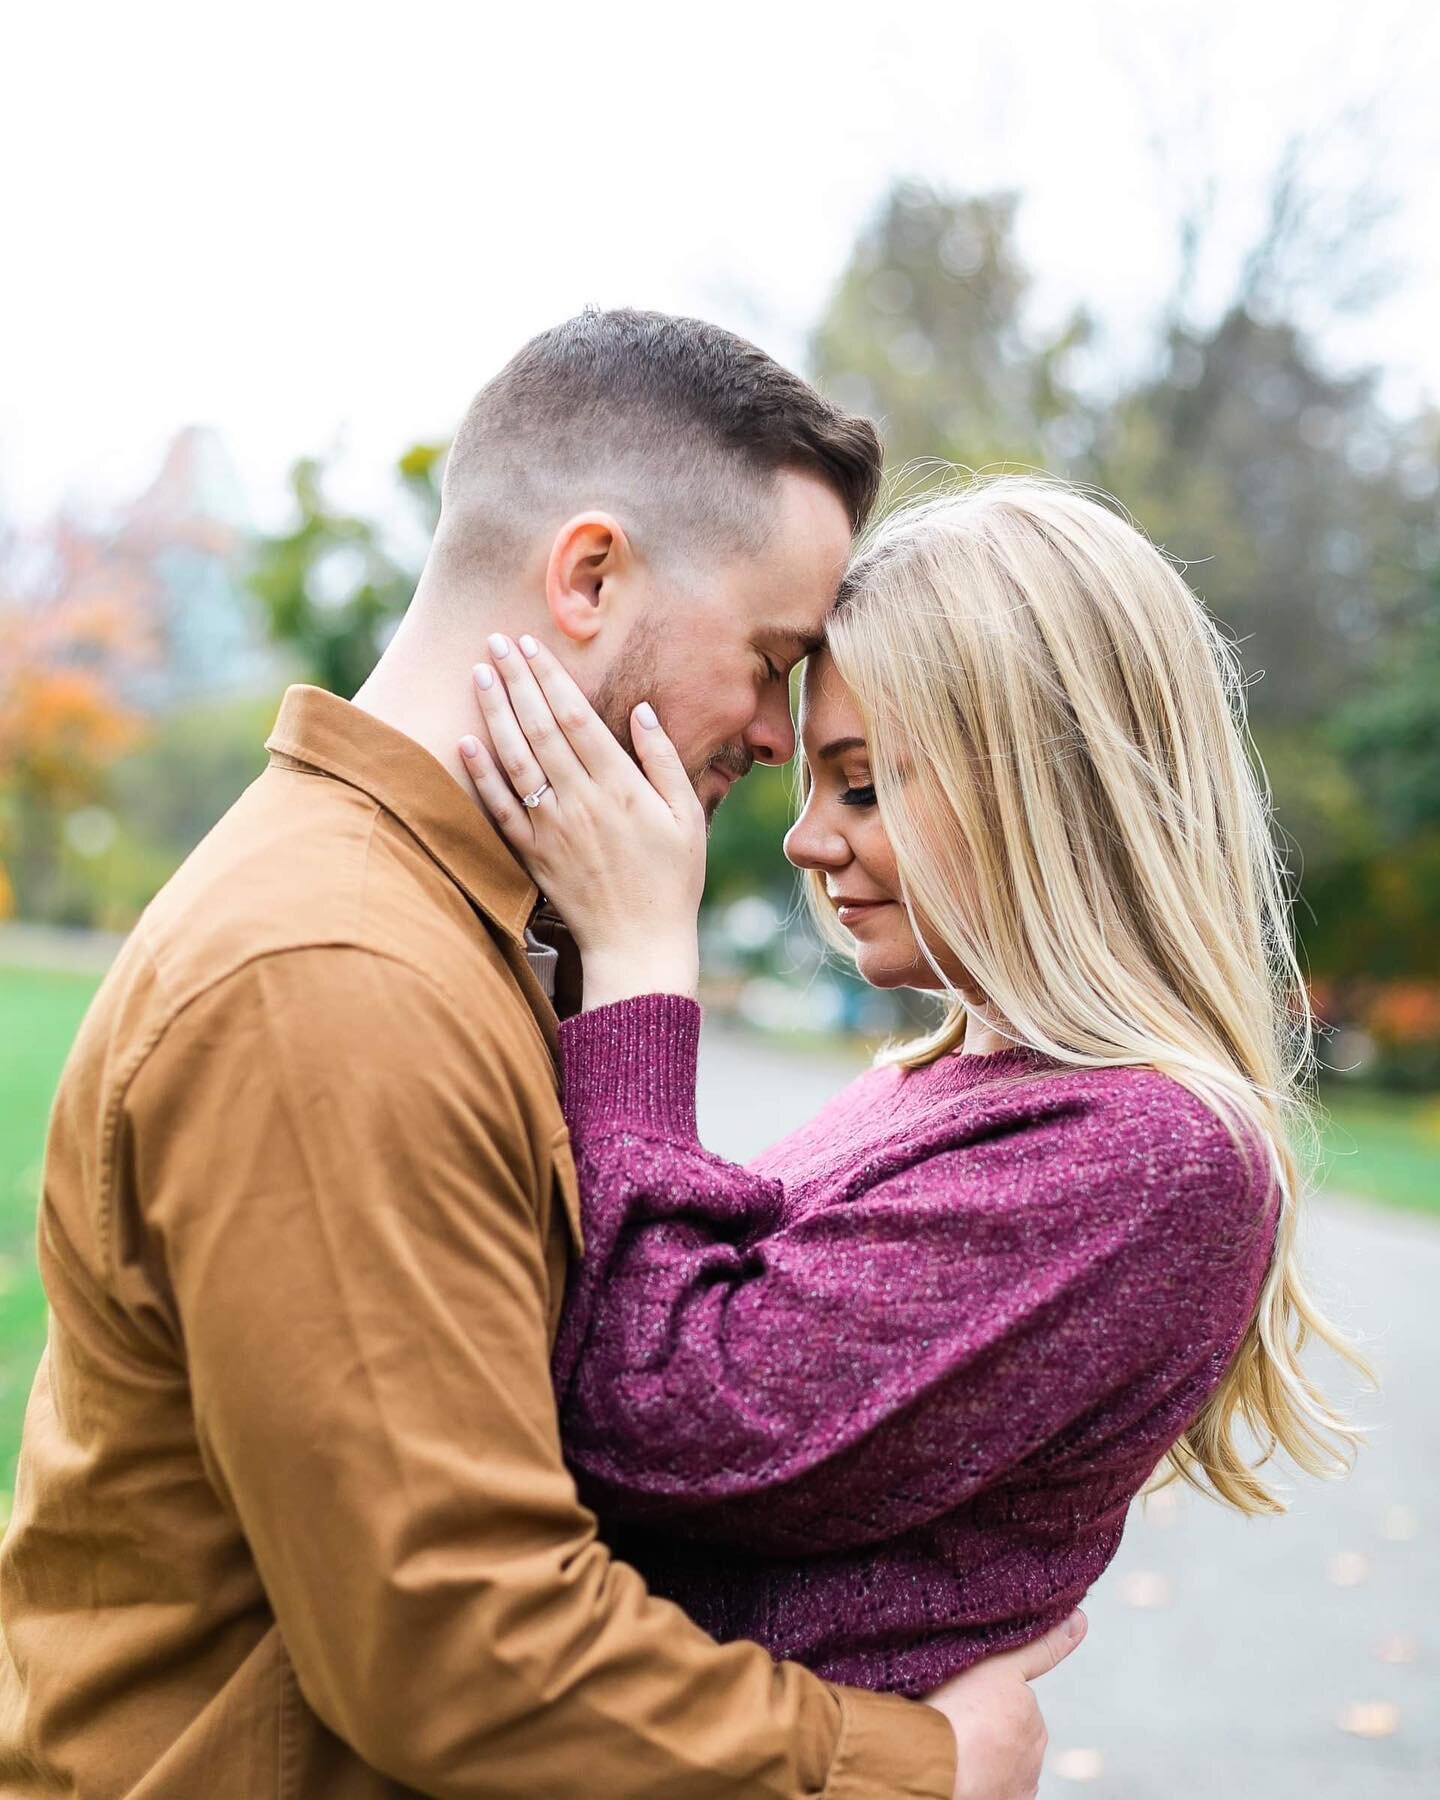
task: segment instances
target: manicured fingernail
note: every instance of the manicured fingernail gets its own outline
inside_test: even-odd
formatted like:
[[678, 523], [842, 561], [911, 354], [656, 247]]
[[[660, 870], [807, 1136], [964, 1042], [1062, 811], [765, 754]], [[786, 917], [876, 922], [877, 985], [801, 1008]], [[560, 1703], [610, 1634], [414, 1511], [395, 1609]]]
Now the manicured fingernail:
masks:
[[518, 639], [519, 647], [527, 659], [532, 658], [537, 654], [539, 646], [533, 636], [526, 634]]
[[497, 659], [503, 658], [509, 654], [510, 646], [509, 641], [502, 633], [490, 634], [488, 641], [490, 649]]
[[475, 666], [474, 677], [479, 687], [483, 690], [488, 690], [492, 687], [495, 677], [494, 671], [489, 665], [481, 663]]
[[658, 728], [659, 722], [658, 717], [649, 701], [640, 703], [636, 710], [636, 716], [643, 727], [650, 729]]
[[467, 760], [473, 760], [478, 756], [480, 748], [478, 739], [471, 735], [465, 735], [459, 741], [459, 747], [462, 754]]
[[1085, 1621], [1083, 1613], [1077, 1610], [1069, 1618], [1065, 1624], [1065, 1630], [1066, 1636], [1073, 1639], [1080, 1635], [1084, 1627]]

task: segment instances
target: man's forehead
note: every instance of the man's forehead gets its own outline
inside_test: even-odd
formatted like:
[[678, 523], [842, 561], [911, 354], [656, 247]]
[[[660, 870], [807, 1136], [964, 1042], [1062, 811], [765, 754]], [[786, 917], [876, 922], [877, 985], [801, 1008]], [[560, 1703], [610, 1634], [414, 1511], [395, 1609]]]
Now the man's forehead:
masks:
[[755, 630], [777, 647], [789, 648], [793, 659], [812, 652], [824, 643], [829, 620], [837, 600], [844, 565], [830, 570], [811, 563], [800, 578], [759, 584], [751, 593], [751, 613]]
[[852, 527], [838, 496], [823, 482], [795, 471], [782, 471], [777, 480], [779, 503], [759, 557], [770, 579], [787, 590], [813, 593], [817, 603], [827, 608], [832, 605], [852, 549]]

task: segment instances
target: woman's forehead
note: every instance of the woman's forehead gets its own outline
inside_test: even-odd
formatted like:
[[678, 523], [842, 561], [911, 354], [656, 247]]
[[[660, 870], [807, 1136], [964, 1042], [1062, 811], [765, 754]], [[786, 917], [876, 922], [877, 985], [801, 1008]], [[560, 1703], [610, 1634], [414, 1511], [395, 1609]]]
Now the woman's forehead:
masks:
[[800, 715], [802, 733], [808, 741], [822, 736], [827, 739], [840, 735], [864, 736], [859, 706], [852, 691], [841, 675], [828, 651], [822, 647], [807, 659], [801, 684]]

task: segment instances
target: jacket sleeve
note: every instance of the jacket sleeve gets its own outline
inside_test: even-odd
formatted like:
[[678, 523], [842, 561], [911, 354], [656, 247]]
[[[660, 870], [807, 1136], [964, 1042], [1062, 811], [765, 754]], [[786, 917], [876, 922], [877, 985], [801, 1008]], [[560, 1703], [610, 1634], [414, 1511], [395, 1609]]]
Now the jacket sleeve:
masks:
[[129, 1086], [124, 1136], [183, 1336], [205, 1473], [242, 1526], [308, 1705], [368, 1763], [403, 1786], [448, 1800], [523, 1794], [937, 1796], [950, 1794], [955, 1753], [950, 1725], [929, 1707], [834, 1688], [746, 1643], [719, 1647], [606, 1553], [561, 1461], [548, 1363], [547, 1278], [535, 1198], [544, 1170], [499, 1044], [418, 972], [367, 951], [327, 948], [261, 958], [183, 1010]]
[[[1265, 1261], [1262, 1209], [1221, 1124], [1199, 1100], [1157, 1074], [1125, 1071], [1128, 1098], [1091, 1117], [1073, 1083], [976, 1108], [972, 1133], [904, 1147], [825, 1209], [795, 1207], [777, 1182], [708, 1154], [694, 1135], [694, 1090], [699, 1011], [690, 1000], [656, 994], [598, 1009], [563, 1023], [564, 1103], [580, 1178], [586, 1253], [562, 1322], [555, 1364], [566, 1453], [584, 1494], [606, 1519], [653, 1522], [682, 1534], [799, 1556], [862, 1546], [932, 1520], [1028, 1463], [1096, 1453], [1106, 1435], [1234, 1348]], [[1151, 1111], [1138, 1132], [1116, 1135], [1125, 1105]]]

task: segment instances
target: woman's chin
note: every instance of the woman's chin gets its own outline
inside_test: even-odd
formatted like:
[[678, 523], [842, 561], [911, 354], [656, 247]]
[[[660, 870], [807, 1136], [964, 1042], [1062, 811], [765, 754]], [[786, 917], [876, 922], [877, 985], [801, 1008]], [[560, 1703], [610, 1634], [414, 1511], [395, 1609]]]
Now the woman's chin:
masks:
[[858, 973], [867, 984], [878, 989], [892, 989], [912, 985], [915, 972], [912, 960], [893, 954], [887, 957], [882, 947], [861, 944], [856, 947], [855, 964]]

